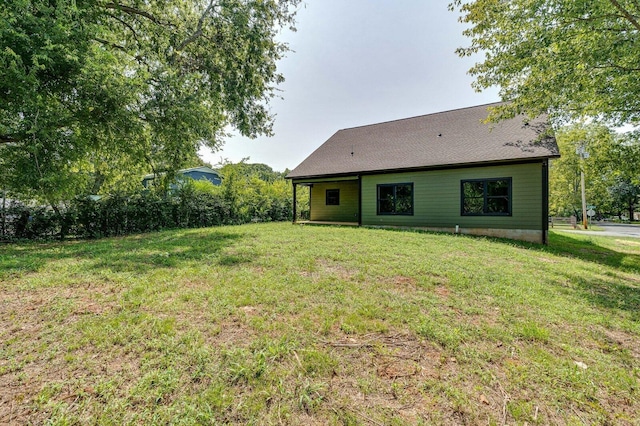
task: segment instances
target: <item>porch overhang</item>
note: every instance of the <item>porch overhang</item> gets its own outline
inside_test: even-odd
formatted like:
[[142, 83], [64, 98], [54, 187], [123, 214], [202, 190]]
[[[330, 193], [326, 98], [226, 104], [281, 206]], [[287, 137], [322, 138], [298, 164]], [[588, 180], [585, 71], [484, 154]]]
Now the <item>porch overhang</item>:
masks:
[[355, 181], [359, 180], [360, 176], [358, 175], [349, 175], [347, 176], [331, 176], [323, 177], [291, 178], [293, 185], [303, 185], [307, 186], [314, 183], [325, 183], [332, 182], [351, 181]]
[[[350, 175], [329, 176], [289, 177], [286, 179], [291, 179], [293, 188], [293, 223], [304, 224], [333, 225], [361, 226], [361, 176], [357, 174], [348, 174]], [[352, 221], [320, 220], [309, 220], [297, 221], [297, 186], [306, 186], [310, 188], [310, 196], [315, 184], [347, 183], [345, 182], [352, 182], [357, 184], [357, 222]], [[311, 209], [311, 200], [310, 207]]]

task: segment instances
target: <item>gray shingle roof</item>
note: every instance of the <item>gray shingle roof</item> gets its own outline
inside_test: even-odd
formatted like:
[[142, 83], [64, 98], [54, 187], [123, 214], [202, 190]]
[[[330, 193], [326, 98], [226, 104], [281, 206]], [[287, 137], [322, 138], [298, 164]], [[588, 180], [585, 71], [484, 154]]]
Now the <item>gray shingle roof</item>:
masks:
[[559, 157], [559, 150], [553, 137], [541, 137], [547, 126], [546, 117], [540, 117], [527, 123], [520, 117], [490, 124], [483, 123], [488, 114], [488, 107], [500, 105], [496, 103], [437, 113], [341, 130], [337, 132], [288, 174], [287, 178], [304, 178], [398, 170], [442, 167]]

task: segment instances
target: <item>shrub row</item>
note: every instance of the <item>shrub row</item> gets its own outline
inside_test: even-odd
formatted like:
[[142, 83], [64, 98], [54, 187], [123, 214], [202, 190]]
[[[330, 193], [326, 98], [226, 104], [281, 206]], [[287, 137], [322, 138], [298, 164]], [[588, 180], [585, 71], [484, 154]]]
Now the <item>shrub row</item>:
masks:
[[213, 191], [200, 191], [192, 184], [168, 193], [150, 191], [131, 194], [114, 194], [95, 200], [86, 197], [73, 199], [64, 207], [60, 207], [57, 212], [48, 207], [31, 207], [19, 202], [14, 201], [0, 211], [0, 239], [7, 241], [26, 239], [36, 240], [58, 238], [96, 238], [148, 232], [176, 228], [190, 228], [243, 223], [254, 221], [277, 221], [292, 220], [292, 201], [290, 196], [285, 194], [268, 194], [261, 196], [254, 195], [251, 199], [243, 199], [233, 192], [225, 190]]

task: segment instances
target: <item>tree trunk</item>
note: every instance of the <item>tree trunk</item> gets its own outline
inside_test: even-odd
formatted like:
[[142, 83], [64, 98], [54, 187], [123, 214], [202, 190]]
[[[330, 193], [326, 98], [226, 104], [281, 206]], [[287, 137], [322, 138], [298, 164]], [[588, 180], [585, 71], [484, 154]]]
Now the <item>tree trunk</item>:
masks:
[[3, 241], [6, 235], [6, 190], [3, 190], [2, 207], [2, 228], [1, 233]]

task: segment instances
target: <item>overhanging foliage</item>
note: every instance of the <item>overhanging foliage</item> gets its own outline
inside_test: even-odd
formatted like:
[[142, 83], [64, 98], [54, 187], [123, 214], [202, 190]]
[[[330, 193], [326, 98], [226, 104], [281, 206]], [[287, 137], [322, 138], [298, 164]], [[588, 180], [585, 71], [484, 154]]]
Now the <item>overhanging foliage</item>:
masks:
[[0, 151], [5, 171], [0, 177], [0, 187], [46, 202], [53, 206], [95, 186], [101, 179], [114, 180], [114, 175], [140, 172], [140, 164], [150, 164], [155, 168], [174, 170], [196, 157], [198, 149], [202, 144], [214, 149], [220, 145], [227, 127], [234, 127], [243, 135], [252, 137], [271, 133], [272, 117], [267, 106], [283, 76], [277, 72], [276, 63], [287, 51], [287, 46], [275, 39], [280, 29], [292, 25], [298, 0], [273, 1], [251, 0], [164, 0], [160, 1], [126, 0], [115, 2], [95, 0], [14, 0], [0, 8]]
[[640, 2], [628, 0], [515, 0], [511, 1], [493, 0], [455, 0], [449, 7], [462, 13], [461, 21], [469, 26], [463, 33], [471, 39], [471, 45], [457, 50], [460, 57], [481, 54], [485, 58], [468, 71], [476, 78], [474, 86], [478, 91], [494, 86], [499, 87], [502, 99], [511, 102], [494, 110], [494, 119], [506, 118], [522, 112], [534, 117], [547, 112], [560, 121], [591, 117], [604, 119], [614, 124], [637, 122], [640, 118], [640, 51], [638, 45], [640, 38]]

